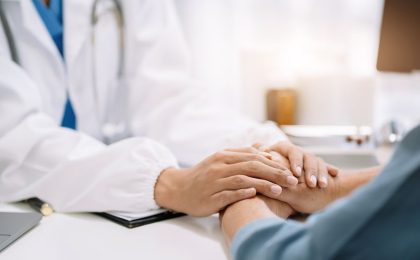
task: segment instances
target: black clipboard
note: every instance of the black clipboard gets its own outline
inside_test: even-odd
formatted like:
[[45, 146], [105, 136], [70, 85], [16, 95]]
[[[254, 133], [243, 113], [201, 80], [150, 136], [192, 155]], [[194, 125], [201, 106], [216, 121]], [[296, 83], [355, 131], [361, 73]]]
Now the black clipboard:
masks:
[[108, 213], [102, 212], [104, 213], [94, 213], [100, 216], [110, 220], [125, 227], [129, 228], [133, 228], [149, 224], [157, 222], [174, 218], [180, 217], [186, 215], [183, 213], [178, 213], [169, 211], [165, 211], [165, 212], [160, 213], [150, 216], [132, 220], [127, 220]]

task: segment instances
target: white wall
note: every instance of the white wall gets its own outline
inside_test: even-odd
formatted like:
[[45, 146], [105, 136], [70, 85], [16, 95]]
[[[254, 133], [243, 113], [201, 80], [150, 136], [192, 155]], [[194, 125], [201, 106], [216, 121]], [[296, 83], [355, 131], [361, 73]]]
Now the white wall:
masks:
[[[403, 97], [409, 97], [410, 101], [420, 100], [418, 82], [418, 77], [389, 75], [378, 77], [375, 68], [380, 25], [383, 5], [383, 0], [240, 0], [177, 0], [176, 3], [187, 38], [192, 50], [195, 67], [194, 75], [208, 84], [215, 94], [219, 95], [221, 101], [232, 104], [254, 118], [261, 121], [265, 119], [265, 111], [264, 98], [266, 89], [270, 87], [295, 87], [299, 93], [299, 122], [305, 124], [369, 124], [373, 122], [381, 122], [395, 115], [388, 110], [388, 99], [394, 100], [392, 103], [403, 103]], [[397, 86], [400, 100], [395, 102], [395, 95], [386, 95], [388, 89], [393, 89], [389, 85]], [[377, 107], [370, 106], [375, 100]]]

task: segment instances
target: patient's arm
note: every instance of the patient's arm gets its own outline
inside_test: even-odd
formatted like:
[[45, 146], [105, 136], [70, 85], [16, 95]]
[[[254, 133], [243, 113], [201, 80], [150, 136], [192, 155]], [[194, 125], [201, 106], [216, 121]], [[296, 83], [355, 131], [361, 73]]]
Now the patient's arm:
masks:
[[[349, 234], [356, 225], [364, 219], [360, 216], [367, 215], [371, 207], [362, 203], [348, 200], [338, 208], [336, 207], [329, 211], [324, 211], [321, 218], [319, 213], [311, 217], [307, 223], [301, 223], [294, 221], [284, 221], [296, 211], [287, 203], [260, 196], [256, 197], [238, 202], [229, 206], [221, 216], [221, 225], [229, 245], [235, 239], [232, 248], [233, 258], [242, 260], [249, 259], [262, 259], [266, 260], [277, 259], [322, 259], [331, 258], [331, 253], [337, 251], [342, 245], [340, 239], [349, 240], [342, 233]], [[290, 200], [294, 207], [306, 212], [310, 212], [323, 208], [332, 201], [347, 194], [373, 179], [382, 168], [378, 167], [356, 172], [340, 173], [339, 178], [334, 185], [330, 185], [328, 189], [313, 189], [303, 186], [295, 190], [283, 191], [283, 195]], [[317, 241], [317, 245], [314, 251], [313, 241]], [[388, 190], [383, 190], [383, 193], [388, 193]], [[345, 224], [347, 220], [350, 224]]]
[[312, 213], [322, 209], [332, 202], [347, 195], [357, 188], [362, 186], [374, 178], [382, 169], [382, 167], [377, 167], [355, 171], [341, 172], [338, 176], [333, 178], [329, 177], [329, 181], [330, 185], [326, 188], [322, 189], [314, 189], [307, 186], [303, 180], [298, 185], [294, 187], [284, 189], [280, 197], [280, 199], [293, 207], [296, 211], [304, 213]]
[[[420, 212], [419, 205], [420, 192], [418, 188], [420, 181], [420, 151], [419, 147], [420, 133], [420, 126], [405, 137], [395, 152], [389, 164], [377, 178], [361, 189], [323, 211], [313, 215], [304, 223], [276, 218], [274, 213], [267, 204], [255, 199], [242, 201], [227, 208], [221, 220], [223, 228], [229, 239], [235, 238], [232, 245], [232, 253], [233, 259], [249, 260], [258, 259], [262, 260], [283, 259], [340, 259], [344, 256], [349, 259], [417, 259], [420, 254], [418, 243], [418, 236]], [[362, 175], [349, 175], [341, 181], [338, 195], [348, 193], [377, 175], [379, 169], [373, 169]], [[279, 212], [284, 212], [286, 216], [291, 210], [287, 208]]]
[[279, 201], [262, 196], [256, 196], [256, 197], [238, 202], [227, 207], [225, 211], [220, 213], [220, 219], [222, 228], [226, 236], [227, 241], [230, 242], [239, 229], [244, 226], [254, 221], [266, 218], [287, 218], [294, 213], [294, 210], [287, 204], [281, 201]]

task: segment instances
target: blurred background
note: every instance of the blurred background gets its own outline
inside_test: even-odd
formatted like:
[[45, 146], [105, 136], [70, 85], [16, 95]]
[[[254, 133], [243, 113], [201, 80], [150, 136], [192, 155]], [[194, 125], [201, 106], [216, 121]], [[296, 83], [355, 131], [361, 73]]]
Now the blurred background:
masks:
[[240, 111], [259, 121], [263, 121], [269, 118], [282, 124], [380, 126], [389, 121], [396, 119], [408, 127], [420, 122], [420, 77], [418, 73], [385, 73], [376, 71], [376, 66], [383, 8], [384, 4], [383, 0], [248, 0], [176, 0], [176, 5], [188, 43], [192, 51], [193, 69], [194, 77], [202, 82], [217, 96], [221, 106], [227, 105], [231, 108]]

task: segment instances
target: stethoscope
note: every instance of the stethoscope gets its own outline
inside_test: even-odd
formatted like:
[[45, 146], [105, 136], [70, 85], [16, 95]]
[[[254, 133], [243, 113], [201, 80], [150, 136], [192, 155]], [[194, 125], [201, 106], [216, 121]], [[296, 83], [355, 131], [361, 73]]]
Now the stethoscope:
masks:
[[[123, 78], [125, 59], [124, 51], [125, 47], [124, 18], [120, 2], [117, 0], [95, 0], [92, 6], [90, 21], [92, 29], [91, 36], [91, 42], [94, 47], [95, 45], [95, 27], [99, 22], [101, 14], [111, 11], [114, 15], [118, 29], [119, 43], [119, 57], [117, 74], [118, 80]], [[7, 1], [5, 0], [0, 0], [0, 19], [7, 41], [8, 46], [12, 60], [17, 64], [20, 65], [20, 59], [15, 40], [3, 8], [2, 3]], [[106, 118], [102, 120], [102, 133], [105, 143], [111, 143], [122, 138], [122, 136], [127, 131], [125, 122], [113, 123], [107, 122]], [[96, 77], [97, 79], [96, 70], [97, 66], [96, 65], [95, 51], [92, 51], [92, 67], [93, 83], [96, 87]], [[14, 0], [6, 0], [11, 2]]]

